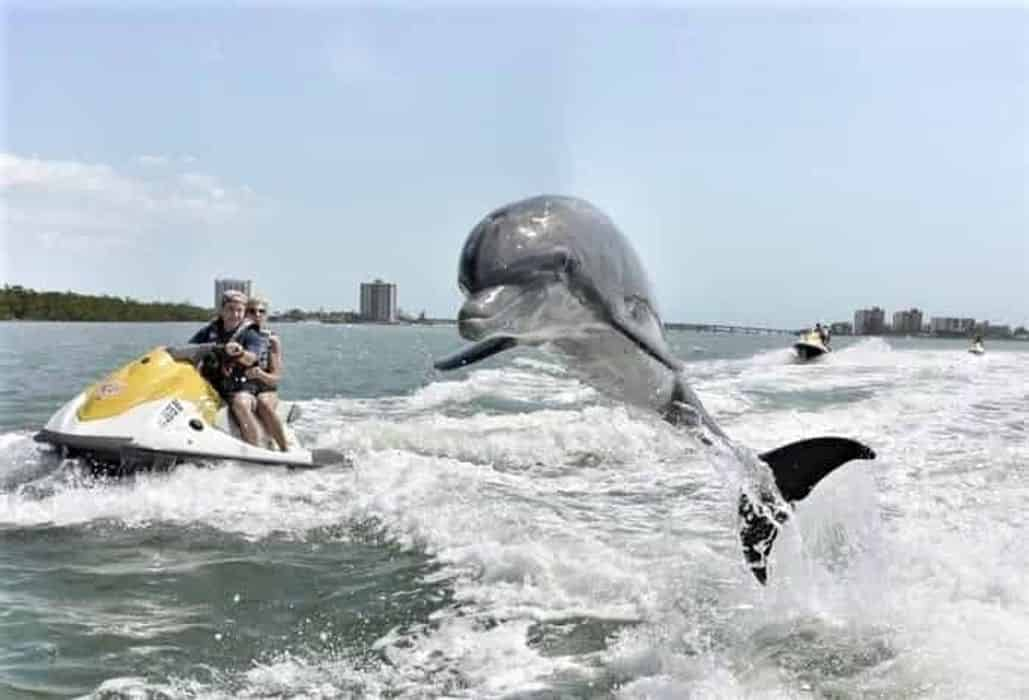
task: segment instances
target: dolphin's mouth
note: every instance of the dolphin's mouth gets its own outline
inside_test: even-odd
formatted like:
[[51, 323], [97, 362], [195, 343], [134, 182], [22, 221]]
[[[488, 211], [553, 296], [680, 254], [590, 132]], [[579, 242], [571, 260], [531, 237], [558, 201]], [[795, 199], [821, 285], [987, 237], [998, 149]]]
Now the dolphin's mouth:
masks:
[[434, 366], [441, 370], [449, 370], [475, 363], [520, 344], [536, 345], [546, 340], [546, 328], [550, 325], [547, 310], [556, 300], [565, 298], [558, 289], [561, 285], [541, 283], [529, 285], [504, 284], [491, 287], [469, 295], [458, 314], [458, 328], [460, 336], [473, 343], [435, 362]]
[[458, 329], [461, 337], [474, 342], [435, 362], [435, 369], [450, 370], [478, 362], [517, 345], [519, 332], [518, 323], [519, 313], [525, 310], [536, 297], [530, 294], [533, 290], [515, 285], [498, 285], [469, 295], [458, 314]]
[[517, 345], [517, 339], [511, 336], [495, 335], [466, 346], [454, 353], [434, 362], [434, 366], [437, 370], [446, 371], [472, 364], [485, 359]]
[[470, 295], [460, 309], [458, 316], [458, 328], [460, 336], [468, 340], [476, 341], [497, 333], [517, 334], [520, 330], [518, 321], [526, 312], [539, 303], [539, 294], [535, 290], [515, 285], [498, 285]]

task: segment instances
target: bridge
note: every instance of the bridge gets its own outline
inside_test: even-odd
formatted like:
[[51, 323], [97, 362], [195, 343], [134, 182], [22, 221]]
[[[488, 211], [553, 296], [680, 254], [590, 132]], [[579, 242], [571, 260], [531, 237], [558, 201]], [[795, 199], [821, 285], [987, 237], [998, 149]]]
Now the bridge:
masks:
[[[664, 327], [668, 330], [682, 330], [712, 333], [766, 335], [798, 335], [810, 329], [787, 329], [719, 324], [669, 323], [665, 323]], [[413, 323], [424, 323], [430, 325], [453, 325], [457, 323], [456, 319], [446, 318], [433, 318], [417, 321]]]
[[665, 328], [669, 330], [684, 330], [711, 333], [718, 333], [762, 335], [797, 335], [804, 331], [800, 329], [787, 329], [719, 324], [670, 323], [665, 323]]

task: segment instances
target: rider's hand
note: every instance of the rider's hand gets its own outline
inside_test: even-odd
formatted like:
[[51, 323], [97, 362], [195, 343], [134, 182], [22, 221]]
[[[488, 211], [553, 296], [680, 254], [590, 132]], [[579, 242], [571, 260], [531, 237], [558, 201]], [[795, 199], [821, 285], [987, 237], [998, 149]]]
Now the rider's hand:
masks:
[[252, 367], [245, 371], [245, 376], [249, 379], [260, 379], [262, 371], [259, 367]]
[[226, 354], [230, 357], [236, 357], [242, 354], [243, 350], [242, 346], [238, 343], [234, 341], [231, 341], [225, 344], [225, 350]]

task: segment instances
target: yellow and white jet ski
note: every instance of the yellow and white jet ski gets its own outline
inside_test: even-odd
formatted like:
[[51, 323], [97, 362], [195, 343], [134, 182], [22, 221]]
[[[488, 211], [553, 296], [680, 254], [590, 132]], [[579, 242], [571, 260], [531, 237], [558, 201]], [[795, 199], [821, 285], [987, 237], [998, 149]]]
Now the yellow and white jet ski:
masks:
[[301, 448], [290, 425], [299, 414], [298, 408], [289, 402], [279, 401], [278, 410], [287, 434], [289, 451], [279, 451], [272, 440], [262, 432], [259, 447], [243, 441], [224, 401], [195, 367], [206, 354], [220, 350], [214, 343], [171, 348], [159, 347], [110, 374], [63, 405], [34, 438], [39, 442], [54, 444], [69, 456], [87, 458], [94, 467], [110, 473], [126, 473], [141, 468], [168, 469], [180, 460], [229, 460], [297, 468], [311, 468], [348, 463], [346, 456], [331, 450]]
[[804, 334], [793, 344], [793, 348], [800, 359], [805, 360], [813, 359], [831, 351], [831, 348], [827, 347], [817, 331], [812, 330]]

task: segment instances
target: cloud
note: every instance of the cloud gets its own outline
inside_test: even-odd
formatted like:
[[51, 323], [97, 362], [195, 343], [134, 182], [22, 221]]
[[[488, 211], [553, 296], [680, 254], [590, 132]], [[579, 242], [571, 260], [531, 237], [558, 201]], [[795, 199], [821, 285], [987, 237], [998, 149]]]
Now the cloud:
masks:
[[176, 164], [191, 165], [197, 162], [197, 158], [191, 155], [172, 156], [144, 154], [136, 157], [135, 162], [142, 166], [153, 167], [164, 167]]
[[142, 165], [159, 167], [167, 165], [170, 161], [167, 156], [153, 155], [141, 155], [136, 158], [136, 162]]
[[[89, 244], [110, 246], [127, 244], [144, 236], [185, 231], [194, 232], [228, 225], [258, 206], [257, 198], [249, 187], [228, 185], [213, 175], [197, 172], [179, 173], [163, 170], [141, 176], [120, 171], [111, 165], [25, 157], [10, 153], [0, 153], [0, 188], [5, 206], [5, 234], [8, 240], [50, 248], [66, 245], [68, 249], [77, 249]], [[154, 165], [164, 157], [147, 156]]]
[[137, 186], [131, 180], [118, 175], [110, 166], [90, 164], [71, 161], [49, 161], [36, 158], [25, 158], [3, 152], [0, 156], [0, 187], [5, 193], [9, 191], [18, 192], [35, 191], [97, 193], [102, 193], [106, 196], [120, 198], [131, 197], [136, 194]]

